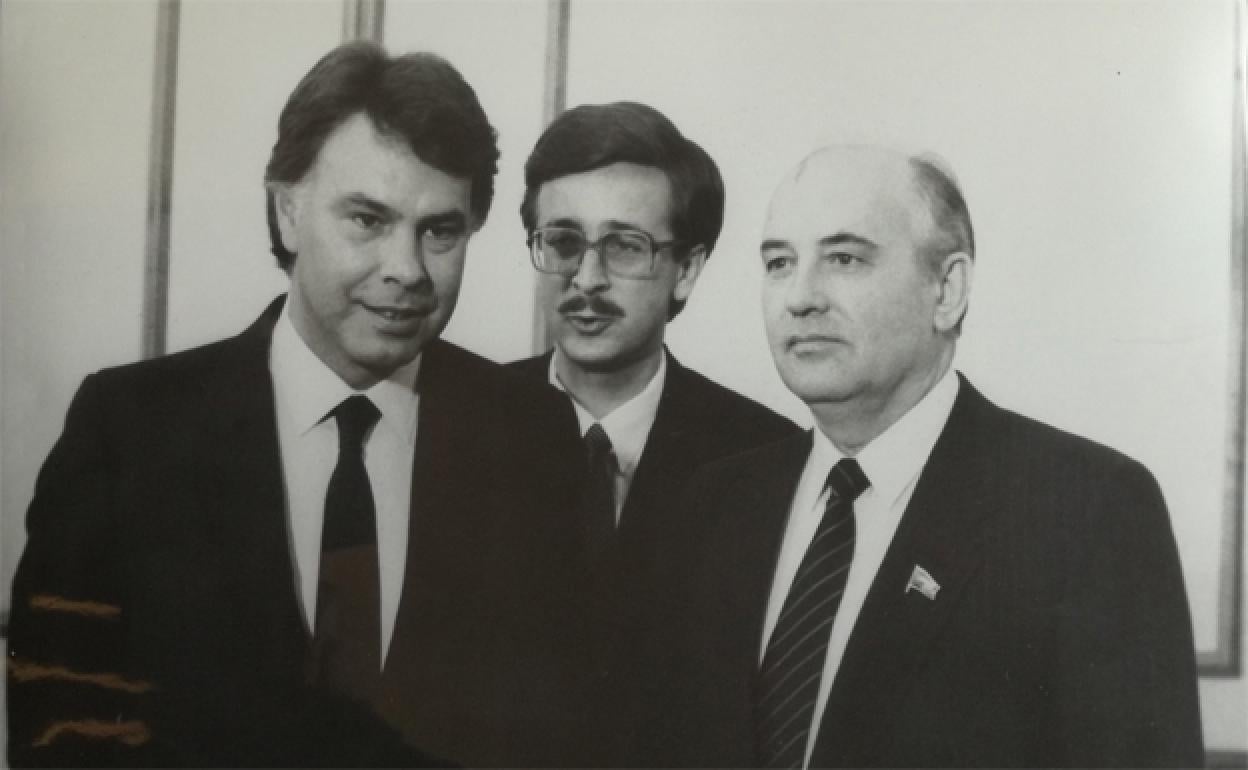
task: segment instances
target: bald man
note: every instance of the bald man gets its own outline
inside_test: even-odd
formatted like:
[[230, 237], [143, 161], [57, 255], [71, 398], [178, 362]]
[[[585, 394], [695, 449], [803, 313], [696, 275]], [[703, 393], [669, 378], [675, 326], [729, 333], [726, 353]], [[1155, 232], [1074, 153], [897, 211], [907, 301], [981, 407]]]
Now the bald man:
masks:
[[951, 366], [972, 286], [974, 243], [967, 207], [953, 178], [934, 162], [878, 149], [835, 147], [809, 155], [782, 183], [771, 202], [761, 245], [765, 323], [773, 358], [784, 383], [810, 407], [816, 426], [812, 432], [711, 465], [694, 480], [687, 503], [700, 548], [660, 565], [670, 616], [651, 641], [671, 665], [668, 682], [649, 693], [656, 720], [646, 761], [666, 765], [798, 767], [837, 766], [1200, 766], [1203, 761], [1190, 615], [1166, 506], [1150, 471], [1118, 452], [1002, 409], [986, 399]]

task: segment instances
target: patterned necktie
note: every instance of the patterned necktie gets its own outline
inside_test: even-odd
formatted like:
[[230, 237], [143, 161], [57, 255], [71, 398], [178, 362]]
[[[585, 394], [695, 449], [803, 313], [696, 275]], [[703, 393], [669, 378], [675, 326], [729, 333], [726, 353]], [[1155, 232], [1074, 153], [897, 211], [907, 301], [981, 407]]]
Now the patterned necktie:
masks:
[[586, 433], [584, 438], [587, 454], [587, 476], [585, 482], [585, 500], [584, 505], [591, 552], [600, 553], [613, 541], [616, 526], [615, 507], [615, 470], [616, 462], [611, 442], [605, 431], [599, 423], [594, 423]]
[[758, 675], [754, 709], [760, 759], [764, 767], [800, 768], [803, 764], [831, 629], [845, 587], [854, 549], [855, 529], [853, 503], [870, 483], [854, 458], [844, 458], [830, 471], [827, 483], [829, 492], [824, 515], [796, 574], [768, 644]]
[[338, 424], [339, 456], [326, 492], [314, 632], [308, 671], [309, 681], [343, 692], [363, 695], [381, 672], [380, 595], [374, 498], [363, 459], [363, 442], [381, 414], [366, 396], [358, 395], [345, 399], [333, 412]]

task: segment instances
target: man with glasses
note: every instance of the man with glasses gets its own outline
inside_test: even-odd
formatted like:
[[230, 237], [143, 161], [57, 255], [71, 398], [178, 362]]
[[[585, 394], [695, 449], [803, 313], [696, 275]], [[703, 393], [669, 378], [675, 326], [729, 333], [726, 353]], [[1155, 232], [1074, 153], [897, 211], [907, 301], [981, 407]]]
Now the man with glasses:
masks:
[[[789, 435], [797, 427], [768, 409], [682, 366], [663, 346], [666, 324], [684, 308], [723, 225], [723, 182], [713, 159], [656, 110], [634, 102], [573, 108], [556, 119], [541, 136], [526, 164], [526, 191], [521, 210], [533, 264], [540, 276], [538, 298], [553, 351], [512, 365], [567, 393], [575, 409], [585, 447], [585, 490], [581, 512], [594, 630], [601, 641], [590, 643], [598, 693], [612, 692], [611, 680], [623, 677], [644, 681], [649, 675], [625, 638], [648, 618], [642, 585], [657, 548], [681, 550], [681, 511], [674, 504], [695, 469], [708, 461]], [[588, 765], [612, 760], [599, 752], [618, 739], [616, 760], [629, 764], [627, 720], [616, 718], [583, 759]]]

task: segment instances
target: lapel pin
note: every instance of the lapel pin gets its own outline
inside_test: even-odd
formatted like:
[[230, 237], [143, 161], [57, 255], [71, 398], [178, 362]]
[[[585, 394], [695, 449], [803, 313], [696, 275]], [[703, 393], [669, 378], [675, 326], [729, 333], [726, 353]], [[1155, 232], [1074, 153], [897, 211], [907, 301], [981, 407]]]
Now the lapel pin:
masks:
[[916, 590], [929, 600], [935, 600], [940, 588], [939, 584], [923, 567], [916, 565], [909, 579], [904, 593], [908, 593], [912, 590]]

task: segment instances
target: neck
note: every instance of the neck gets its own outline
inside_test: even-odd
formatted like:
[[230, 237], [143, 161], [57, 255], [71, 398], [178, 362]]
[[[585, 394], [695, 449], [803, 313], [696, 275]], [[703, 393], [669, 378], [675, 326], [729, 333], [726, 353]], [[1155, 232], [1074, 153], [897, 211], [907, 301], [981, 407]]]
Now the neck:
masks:
[[951, 345], [941, 353], [932, 366], [903, 381], [899, 386], [883, 396], [873, 397], [865, 396], [844, 401], [811, 403], [810, 407], [818, 428], [845, 455], [854, 456], [918, 404], [940, 381], [952, 363], [953, 349]]
[[639, 394], [657, 373], [664, 352], [661, 346], [656, 352], [620, 368], [607, 371], [585, 369], [566, 357], [557, 348], [554, 354], [555, 372], [566, 391], [587, 411], [596, 419], [600, 419]]

